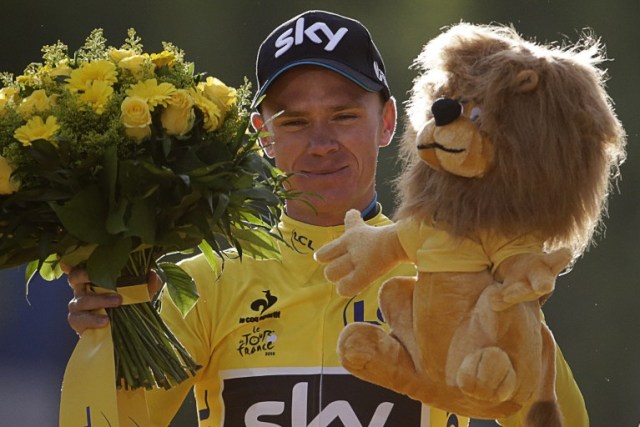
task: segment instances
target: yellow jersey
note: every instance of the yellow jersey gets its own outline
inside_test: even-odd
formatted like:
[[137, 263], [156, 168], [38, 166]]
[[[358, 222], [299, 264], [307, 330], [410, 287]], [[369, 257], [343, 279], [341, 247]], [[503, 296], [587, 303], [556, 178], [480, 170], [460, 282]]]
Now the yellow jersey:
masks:
[[[180, 264], [195, 279], [201, 298], [184, 319], [168, 298], [163, 301], [161, 314], [168, 325], [202, 367], [193, 378], [168, 391], [158, 390], [146, 393], [153, 426], [167, 426], [193, 385], [200, 427], [238, 426], [259, 427], [275, 426], [298, 427], [360, 426], [379, 427], [413, 426], [418, 427], [467, 427], [470, 419], [433, 408], [394, 392], [358, 379], [341, 367], [336, 352], [338, 334], [349, 322], [368, 322], [385, 327], [377, 302], [378, 287], [391, 275], [415, 275], [415, 266], [407, 264], [399, 267], [352, 299], [337, 296], [335, 287], [324, 278], [323, 267], [313, 259], [314, 251], [344, 233], [344, 226], [320, 227], [299, 222], [284, 216], [278, 227], [288, 245], [281, 244], [282, 260], [260, 260], [249, 257], [225, 260], [223, 272], [218, 274], [200, 254]], [[390, 224], [390, 220], [381, 213], [366, 222], [375, 226]]]

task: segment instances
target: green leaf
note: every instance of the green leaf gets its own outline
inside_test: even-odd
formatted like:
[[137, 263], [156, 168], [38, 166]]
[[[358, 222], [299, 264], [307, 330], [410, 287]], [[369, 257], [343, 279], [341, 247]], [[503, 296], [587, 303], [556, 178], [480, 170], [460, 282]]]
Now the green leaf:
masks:
[[277, 205], [281, 202], [276, 195], [270, 190], [266, 188], [257, 187], [253, 188], [240, 190], [234, 193], [234, 196], [238, 196], [243, 197], [254, 200], [263, 200], [270, 204]]
[[119, 169], [119, 182], [122, 195], [131, 199], [148, 197], [159, 189], [161, 182], [169, 182], [172, 176], [170, 172], [153, 166], [146, 162], [129, 160], [131, 161], [121, 161]]
[[75, 266], [79, 264], [87, 261], [91, 254], [97, 246], [97, 244], [88, 244], [86, 245], [78, 246], [61, 255], [61, 262], [71, 266]]
[[29, 152], [32, 157], [43, 170], [48, 170], [50, 171], [59, 169], [60, 165], [58, 153], [56, 147], [51, 142], [44, 140], [37, 140], [32, 142]]
[[159, 272], [166, 284], [170, 297], [181, 313], [184, 318], [198, 301], [199, 296], [195, 282], [184, 270], [175, 263], [167, 262], [162, 262], [158, 264]]
[[31, 280], [35, 277], [38, 270], [39, 261], [35, 260], [28, 263], [25, 272], [25, 297], [28, 302], [29, 291]]
[[63, 205], [51, 202], [49, 204], [55, 212], [66, 230], [75, 237], [87, 243], [93, 243], [104, 244], [110, 241], [112, 237], [108, 233], [105, 226], [107, 211], [107, 206], [105, 198], [99, 189], [97, 185], [91, 185], [86, 188], [78, 192], [73, 198]]
[[216, 253], [206, 240], [203, 240], [198, 246], [198, 247], [212, 269], [216, 275], [219, 274], [220, 269], [219, 268], [219, 259], [216, 255]]
[[99, 245], [91, 254], [87, 262], [87, 271], [91, 282], [98, 286], [114, 290], [116, 289], [117, 280], [121, 275], [121, 273], [127, 262], [132, 248], [132, 243], [131, 238], [117, 239], [112, 244]]
[[31, 280], [33, 275], [37, 272], [38, 268], [39, 262], [38, 260], [35, 260], [28, 263], [25, 270], [25, 282], [27, 283]]
[[217, 223], [218, 221], [227, 210], [230, 200], [228, 196], [224, 193], [220, 193], [217, 198], [217, 202], [215, 206], [211, 220], [212, 223]]
[[130, 217], [127, 223], [127, 227], [129, 231], [126, 235], [134, 235], [140, 238], [144, 243], [153, 244], [155, 240], [156, 226], [156, 215], [149, 199], [140, 199], [142, 200], [137, 200], [132, 203]]
[[245, 252], [251, 253], [255, 257], [267, 259], [281, 259], [281, 254], [277, 245], [275, 237], [273, 236], [267, 231], [263, 229], [238, 229], [233, 231], [236, 238], [240, 243], [242, 248]]
[[53, 281], [61, 277], [63, 273], [60, 267], [58, 260], [58, 256], [56, 254], [52, 254], [45, 260], [40, 267], [39, 273], [42, 278], [47, 281]]
[[110, 204], [111, 208], [107, 216], [105, 223], [106, 229], [109, 234], [117, 234], [128, 230], [125, 224], [124, 217], [127, 210], [128, 204], [126, 199], [122, 199], [117, 207]]
[[107, 190], [110, 209], [114, 207], [115, 201], [116, 185], [118, 174], [118, 169], [117, 146], [108, 146], [105, 150], [103, 160], [103, 168], [101, 176], [104, 181], [104, 185]]

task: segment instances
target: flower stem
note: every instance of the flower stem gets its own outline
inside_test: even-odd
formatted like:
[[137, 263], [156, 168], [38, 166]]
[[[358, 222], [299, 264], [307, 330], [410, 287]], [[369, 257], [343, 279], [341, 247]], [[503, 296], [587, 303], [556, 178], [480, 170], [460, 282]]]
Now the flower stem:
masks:
[[128, 389], [135, 389], [143, 387], [149, 389], [156, 387], [167, 389], [176, 385], [195, 373], [199, 366], [193, 361], [188, 352], [170, 331], [150, 302], [127, 305], [107, 310], [111, 320], [116, 366], [116, 386]]

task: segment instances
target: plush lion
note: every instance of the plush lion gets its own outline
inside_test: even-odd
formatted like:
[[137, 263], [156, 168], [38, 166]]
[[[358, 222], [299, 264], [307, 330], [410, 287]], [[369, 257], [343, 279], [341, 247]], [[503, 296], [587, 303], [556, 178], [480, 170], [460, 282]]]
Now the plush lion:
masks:
[[510, 27], [461, 24], [453, 26], [428, 43], [415, 62], [421, 74], [416, 78], [408, 105], [408, 124], [402, 145], [403, 171], [397, 181], [399, 204], [395, 225], [377, 228], [365, 225], [355, 210], [347, 213], [345, 234], [316, 253], [317, 260], [327, 264], [325, 273], [343, 295], [352, 296], [400, 262], [414, 262], [418, 276], [388, 279], [379, 292], [380, 306], [391, 333], [366, 323], [349, 324], [341, 334], [337, 348], [343, 365], [358, 377], [405, 394], [433, 406], [475, 418], [502, 418], [513, 414], [529, 402], [534, 402], [528, 414], [527, 426], [562, 426], [562, 420], [555, 393], [555, 341], [541, 318], [540, 304], [552, 293], [557, 275], [580, 256], [592, 239], [605, 210], [607, 197], [624, 156], [625, 135], [604, 88], [605, 72], [597, 67], [604, 59], [601, 43], [588, 36], [574, 46], [558, 47], [525, 41]]

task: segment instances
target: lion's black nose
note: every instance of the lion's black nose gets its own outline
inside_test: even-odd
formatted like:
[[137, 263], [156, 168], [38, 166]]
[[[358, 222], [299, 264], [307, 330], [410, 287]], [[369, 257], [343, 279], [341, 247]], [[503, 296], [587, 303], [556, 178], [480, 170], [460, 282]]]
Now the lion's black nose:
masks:
[[440, 98], [432, 104], [431, 110], [435, 120], [436, 126], [444, 126], [456, 120], [462, 113], [462, 105], [458, 102], [449, 98]]

